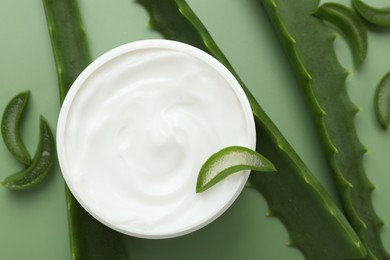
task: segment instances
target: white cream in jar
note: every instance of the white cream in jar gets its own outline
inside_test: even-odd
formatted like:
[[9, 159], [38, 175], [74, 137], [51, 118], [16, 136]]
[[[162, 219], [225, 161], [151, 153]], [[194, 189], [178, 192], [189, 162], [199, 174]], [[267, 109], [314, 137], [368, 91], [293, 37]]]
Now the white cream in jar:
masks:
[[93, 62], [77, 79], [67, 95], [60, 113], [57, 132], [57, 146], [60, 165], [67, 184], [78, 201], [93, 216], [106, 225], [125, 234], [147, 238], [166, 238], [182, 235], [198, 229], [209, 223], [223, 213], [240, 193], [249, 175], [248, 171], [231, 176], [204, 193], [195, 194], [196, 180], [200, 167], [210, 155], [227, 146], [238, 145], [255, 149], [255, 128], [250, 106], [239, 84], [224, 66], [203, 51], [182, 43], [164, 40], [145, 40], [124, 45], [110, 51]]

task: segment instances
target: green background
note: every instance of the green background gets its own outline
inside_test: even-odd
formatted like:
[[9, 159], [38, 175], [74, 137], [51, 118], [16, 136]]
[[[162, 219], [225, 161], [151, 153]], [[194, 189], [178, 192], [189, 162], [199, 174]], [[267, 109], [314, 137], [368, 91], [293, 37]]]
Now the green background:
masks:
[[[262, 7], [259, 0], [188, 0], [190, 5], [203, 22], [246, 84], [252, 90], [259, 102], [281, 130], [309, 167], [330, 192], [334, 194], [326, 164], [321, 153], [301, 94], [284, 54]], [[55, 130], [59, 109], [59, 100], [56, 73], [42, 3], [37, 0], [0, 0], [0, 108], [1, 114], [9, 100], [22, 90], [31, 89], [31, 95], [26, 115], [22, 125], [22, 138], [33, 155], [38, 139], [39, 114], [43, 114]], [[179, 238], [160, 240], [150, 240], [128, 237], [127, 242], [131, 259], [137, 260], [166, 259], [223, 259], [227, 260], [276, 259], [303, 259], [301, 253], [294, 248], [287, 247], [288, 235], [278, 219], [266, 218], [267, 204], [257, 192], [246, 189], [228, 211], [213, 223], [196, 232]], [[70, 259], [64, 191], [64, 182], [57, 164], [49, 177], [35, 189], [21, 192], [11, 192], [3, 188], [0, 189], [0, 258], [8, 260], [28, 259], [33, 260]], [[390, 195], [389, 183], [390, 155], [390, 134], [382, 129], [376, 121], [373, 108], [373, 97], [377, 83], [390, 68], [390, 29], [380, 29], [369, 27], [369, 52], [367, 60], [358, 72], [352, 68], [350, 50], [339, 36], [334, 44], [341, 61], [351, 72], [347, 84], [352, 100], [362, 109], [355, 119], [359, 136], [368, 149], [364, 162], [369, 178], [377, 188], [373, 194], [375, 208], [386, 223], [390, 223], [390, 209], [386, 200]], [[79, 5], [94, 58], [117, 46], [131, 41], [153, 38], [162, 37], [147, 27], [148, 17], [144, 9], [132, 0], [80, 0]], [[4, 143], [0, 141], [0, 180], [22, 168], [6, 150]], [[390, 250], [390, 228], [385, 225], [382, 234], [386, 247]], [[379, 6], [385, 6], [389, 1], [383, 0], [371, 3]], [[350, 1], [338, 1], [349, 5]]]

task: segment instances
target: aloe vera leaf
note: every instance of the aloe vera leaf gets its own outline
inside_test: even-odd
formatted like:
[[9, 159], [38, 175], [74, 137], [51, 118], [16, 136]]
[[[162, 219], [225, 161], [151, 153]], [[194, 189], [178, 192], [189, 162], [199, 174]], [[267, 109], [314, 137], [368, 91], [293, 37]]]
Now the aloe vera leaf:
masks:
[[381, 241], [380, 232], [383, 222], [374, 211], [371, 199], [371, 193], [374, 188], [368, 179], [363, 168], [362, 157], [366, 150], [357, 137], [354, 121], [354, 117], [358, 110], [352, 103], [347, 94], [345, 83], [348, 72], [338, 63], [333, 46], [334, 35], [330, 33], [325, 24], [311, 15], [317, 9], [319, 1], [315, 0], [261, 0], [266, 10], [287, 51], [288, 56], [307, 97], [308, 103], [318, 130], [318, 135], [321, 141], [347, 217], [367, 249], [367, 259], [389, 259], [389, 255], [385, 250]]
[[355, 13], [353, 9], [337, 3], [325, 3], [319, 7], [314, 14], [318, 17], [327, 21], [335, 26], [339, 29], [350, 46], [354, 54], [354, 58], [356, 67], [359, 67], [365, 59], [367, 55], [367, 46], [368, 44], [366, 27], [360, 17]]
[[367, 21], [375, 25], [382, 26], [390, 26], [390, 7], [384, 8], [376, 8], [369, 5], [360, 0], [352, 0], [353, 5], [360, 15]]
[[202, 192], [210, 188], [230, 175], [245, 170], [252, 170], [258, 172], [272, 172], [276, 170], [273, 164], [266, 158], [260, 154], [248, 148], [239, 146], [231, 146], [222, 149], [219, 151], [211, 155], [202, 166], [199, 172], [196, 185], [196, 193]]
[[[82, 24], [79, 12], [78, 5], [76, 0], [43, 0], [44, 7], [58, 75], [60, 98], [61, 103], [62, 103], [68, 90], [73, 82], [85, 67], [89, 64], [91, 60], [86, 39], [84, 28]], [[94, 260], [99, 259], [103, 260], [108, 259], [118, 260], [127, 259], [126, 252], [123, 239], [123, 235], [109, 228], [102, 224], [85, 211], [73, 196], [66, 186], [66, 194], [71, 252], [71, 256], [73, 260]]]
[[161, 32], [166, 38], [181, 41], [195, 46], [213, 55], [234, 74], [246, 93], [251, 105], [255, 118], [258, 138], [261, 142], [256, 150], [268, 158], [279, 171], [272, 174], [252, 174], [250, 177], [253, 187], [261, 192], [268, 202], [270, 215], [278, 217], [284, 224], [290, 235], [290, 245], [298, 247], [308, 259], [324, 260], [335, 259], [358, 259], [365, 256], [365, 250], [357, 236], [343, 215], [331, 199], [325, 190], [310, 172], [300, 158], [257, 102], [253, 96], [235, 72], [204, 26], [184, 0], [138, 0], [137, 2], [144, 6], [151, 16], [150, 25]]
[[29, 96], [29, 91], [25, 91], [13, 97], [6, 107], [3, 114], [1, 124], [1, 130], [4, 142], [6, 146], [10, 152], [17, 160], [26, 165], [31, 165], [31, 158], [21, 138], [19, 128], [20, 120], [23, 112], [28, 100]]
[[91, 61], [90, 54], [86, 40], [85, 30], [82, 24], [76, 0], [62, 1], [46, 0], [42, 0], [43, 2], [49, 32], [57, 71], [59, 88], [60, 100], [62, 103], [67, 93], [73, 82], [81, 72]]
[[379, 122], [382, 126], [383, 128], [387, 129], [390, 123], [390, 72], [388, 72], [381, 80], [379, 84], [378, 85], [375, 95], [375, 100], [374, 102], [376, 115]]
[[40, 118], [40, 136], [38, 146], [32, 162], [29, 166], [22, 170], [12, 175], [8, 176], [5, 180], [0, 183], [2, 186], [11, 190], [21, 190], [30, 188], [36, 185], [42, 181], [46, 177], [50, 170], [54, 162], [55, 158], [55, 150], [54, 139], [51, 131], [47, 122], [42, 115]]

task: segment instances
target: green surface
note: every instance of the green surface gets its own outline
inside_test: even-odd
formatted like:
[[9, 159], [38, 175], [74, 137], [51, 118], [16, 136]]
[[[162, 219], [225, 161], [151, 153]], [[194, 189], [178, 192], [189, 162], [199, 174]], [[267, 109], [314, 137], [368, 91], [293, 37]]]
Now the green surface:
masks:
[[[203, 22], [239, 74], [264, 108], [307, 164], [329, 190], [333, 192], [329, 176], [302, 97], [288, 63], [263, 9], [258, 0], [189, 0], [188, 2]], [[33, 153], [38, 142], [39, 114], [44, 114], [54, 131], [59, 110], [59, 99], [55, 67], [41, 1], [21, 1], [2, 0], [0, 4], [0, 83], [0, 111], [2, 112], [10, 99], [22, 90], [31, 89], [31, 95], [21, 133], [28, 150]], [[299, 251], [285, 246], [288, 236], [280, 222], [266, 217], [267, 206], [261, 196], [254, 191], [245, 190], [229, 210], [216, 221], [195, 233], [178, 238], [161, 240], [148, 240], [129, 237], [127, 242], [130, 254], [133, 260], [198, 259], [250, 260], [259, 259], [303, 259]], [[53, 172], [42, 184], [30, 191], [16, 192], [0, 189], [0, 258], [11, 260], [28, 259], [33, 260], [70, 259], [63, 180], [57, 165]], [[384, 131], [376, 121], [373, 105], [373, 97], [377, 83], [390, 68], [390, 30], [370, 27], [368, 55], [366, 61], [358, 72], [354, 71], [349, 49], [339, 36], [335, 44], [342, 62], [352, 72], [347, 82], [352, 100], [363, 110], [356, 116], [359, 137], [368, 149], [364, 162], [369, 178], [377, 188], [373, 195], [376, 210], [386, 223], [390, 224], [390, 209], [386, 200], [390, 195], [389, 182], [390, 156], [390, 132]], [[114, 47], [131, 41], [162, 37], [147, 28], [148, 16], [143, 8], [130, 0], [80, 0], [81, 11], [94, 58]], [[21, 165], [9, 154], [2, 140], [0, 146], [1, 179], [21, 169]], [[386, 225], [382, 234], [386, 247], [390, 251], [390, 228]], [[374, 1], [378, 7], [388, 4], [387, 0]], [[337, 1], [350, 5], [350, 0]]]

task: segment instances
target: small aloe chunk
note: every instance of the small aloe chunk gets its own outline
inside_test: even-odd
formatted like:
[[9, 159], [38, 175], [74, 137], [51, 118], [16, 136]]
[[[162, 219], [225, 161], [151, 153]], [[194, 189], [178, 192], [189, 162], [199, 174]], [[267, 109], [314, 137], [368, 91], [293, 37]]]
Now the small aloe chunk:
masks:
[[1, 184], [4, 187], [13, 190], [21, 190], [29, 188], [36, 185], [43, 180], [50, 170], [53, 163], [55, 159], [55, 152], [54, 139], [51, 131], [45, 119], [41, 115], [40, 124], [40, 137], [38, 147], [36, 153], [32, 162], [30, 166], [26, 167], [25, 169], [6, 178]]
[[375, 95], [375, 109], [378, 120], [382, 126], [386, 129], [387, 129], [390, 123], [390, 72], [388, 72], [382, 79], [379, 84]]
[[213, 154], [202, 166], [198, 176], [196, 188], [197, 193], [205, 191], [230, 175], [245, 170], [251, 170], [261, 172], [271, 172], [276, 170], [274, 166], [270, 161], [260, 154], [246, 147], [232, 146], [223, 149]]
[[390, 26], [390, 7], [384, 8], [376, 8], [369, 5], [368, 5], [360, 0], [352, 0], [352, 2], [355, 8], [362, 17], [367, 21], [373, 24], [380, 26]]
[[337, 3], [326, 3], [321, 6], [318, 9], [315, 13], [316, 16], [327, 21], [332, 24], [339, 29], [350, 46], [354, 54], [355, 63], [358, 68], [365, 59], [367, 55], [367, 31], [365, 26], [359, 16], [355, 13], [353, 9]]
[[10, 152], [17, 160], [26, 165], [31, 165], [31, 158], [24, 144], [21, 139], [19, 128], [20, 120], [25, 107], [28, 101], [29, 95], [29, 91], [25, 91], [20, 93], [11, 99], [11, 100], [6, 107], [2, 117], [1, 128], [2, 136], [7, 148]]

